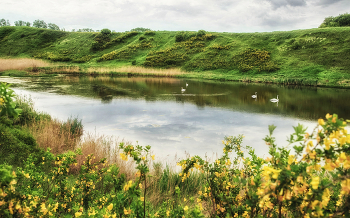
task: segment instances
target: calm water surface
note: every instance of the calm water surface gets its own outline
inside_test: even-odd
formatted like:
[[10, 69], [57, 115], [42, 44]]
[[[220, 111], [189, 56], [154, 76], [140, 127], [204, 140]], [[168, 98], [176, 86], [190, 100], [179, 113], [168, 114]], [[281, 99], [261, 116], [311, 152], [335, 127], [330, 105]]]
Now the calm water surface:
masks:
[[[112, 135], [134, 143], [138, 141], [139, 145], [151, 145], [154, 153], [160, 156], [184, 156], [185, 152], [193, 155], [210, 156], [214, 153], [221, 153], [223, 146], [221, 142], [226, 136], [246, 135], [243, 144], [253, 147], [260, 156], [267, 156], [268, 148], [262, 140], [268, 133], [268, 125], [276, 125], [275, 135], [278, 145], [287, 147], [286, 137], [293, 132], [293, 127], [300, 123], [308, 127], [309, 132], [316, 126], [316, 120], [328, 113], [336, 113], [341, 117], [350, 119], [350, 91], [345, 89], [337, 89], [294, 87], [286, 87], [274, 85], [203, 81], [182, 80], [169, 78], [79, 77], [60, 76], [52, 78], [12, 78], [0, 77], [0, 81], [5, 81], [13, 83], [12, 87], [17, 94], [30, 95], [34, 102], [37, 110], [46, 112], [59, 119], [64, 120], [71, 116], [82, 118], [85, 131], [98, 134]], [[275, 98], [279, 96], [279, 104], [270, 102], [270, 98]], [[257, 99], [250, 97], [257, 91]]]

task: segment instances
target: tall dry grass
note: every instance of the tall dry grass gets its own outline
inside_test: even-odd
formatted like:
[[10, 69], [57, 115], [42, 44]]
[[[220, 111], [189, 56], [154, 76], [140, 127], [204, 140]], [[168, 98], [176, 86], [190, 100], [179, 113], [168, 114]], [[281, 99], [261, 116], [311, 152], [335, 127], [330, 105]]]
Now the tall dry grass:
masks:
[[0, 59], [0, 71], [11, 70], [23, 70], [27, 68], [44, 67], [52, 66], [53, 65], [49, 63], [42, 60], [35, 59], [31, 58], [20, 58], [18, 59]]
[[81, 149], [82, 155], [77, 155], [77, 165], [72, 167], [71, 172], [78, 173], [81, 166], [82, 166], [88, 155], [94, 154], [93, 163], [97, 162], [103, 158], [107, 158], [108, 164], [116, 164], [119, 168], [121, 173], [126, 174], [127, 178], [133, 179], [135, 173], [133, 164], [131, 161], [127, 162], [121, 160], [119, 156], [119, 151], [118, 146], [120, 142], [111, 137], [103, 136], [99, 136], [88, 133], [83, 136], [77, 134], [73, 134], [69, 131], [70, 127], [68, 122], [64, 124], [60, 121], [56, 119], [52, 119], [50, 120], [43, 120], [35, 121], [26, 127], [37, 141], [39, 147], [45, 149], [50, 148], [52, 153], [57, 155], [71, 150]]
[[185, 72], [180, 70], [176, 68], [172, 69], [158, 69], [148, 68], [137, 66], [125, 66], [121, 67], [116, 67], [112, 68], [102, 67], [93, 67], [89, 68], [84, 72], [91, 73], [96, 73], [107, 74], [113, 72], [127, 73], [138, 74], [150, 74], [154, 75], [171, 76], [184, 74]]

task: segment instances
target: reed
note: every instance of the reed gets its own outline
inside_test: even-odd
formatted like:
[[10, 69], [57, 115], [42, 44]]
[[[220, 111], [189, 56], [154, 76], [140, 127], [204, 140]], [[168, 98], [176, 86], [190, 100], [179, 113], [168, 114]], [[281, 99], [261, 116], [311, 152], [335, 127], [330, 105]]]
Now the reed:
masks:
[[95, 73], [105, 74], [113, 72], [127, 73], [138, 74], [147, 74], [158, 75], [171, 76], [185, 74], [186, 72], [181, 70], [177, 68], [167, 69], [159, 69], [149, 68], [137, 66], [125, 66], [121, 67], [116, 67], [112, 68], [102, 67], [94, 67], [88, 68], [85, 72], [90, 74]]
[[27, 58], [9, 59], [4, 59], [0, 58], [0, 73], [1, 71], [10, 70], [24, 70], [28, 68], [45, 67], [51, 66], [53, 65], [45, 61], [31, 58]]

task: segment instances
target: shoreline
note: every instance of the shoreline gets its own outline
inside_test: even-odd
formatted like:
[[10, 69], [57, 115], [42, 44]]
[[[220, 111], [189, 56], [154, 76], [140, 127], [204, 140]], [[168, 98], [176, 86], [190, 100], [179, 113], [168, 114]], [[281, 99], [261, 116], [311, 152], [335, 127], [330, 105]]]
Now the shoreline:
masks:
[[[101, 76], [141, 77], [152, 77], [156, 78], [163, 77], [185, 79], [187, 79], [221, 81], [227, 81], [248, 83], [275, 84], [280, 85], [295, 86], [316, 87], [331, 88], [350, 89], [350, 80], [345, 80], [347, 79], [329, 81], [324, 78], [315, 78], [304, 76], [300, 72], [297, 78], [293, 73], [293, 76], [286, 76], [285, 70], [279, 70], [274, 73], [265, 73], [261, 74], [247, 73], [245, 76], [242, 72], [236, 71], [197, 71], [184, 71], [178, 68], [162, 69], [164, 68], [148, 68], [140, 66], [126, 65], [122, 65], [117, 67], [97, 66], [62, 65], [58, 63], [53, 63], [41, 59], [25, 58], [7, 58], [9, 59], [0, 58], [0, 65], [4, 66], [0, 70], [0, 76], [21, 77], [35, 77], [60, 75]], [[10, 63], [10, 65], [6, 69], [5, 63]], [[25, 63], [17, 63], [17, 61]]]

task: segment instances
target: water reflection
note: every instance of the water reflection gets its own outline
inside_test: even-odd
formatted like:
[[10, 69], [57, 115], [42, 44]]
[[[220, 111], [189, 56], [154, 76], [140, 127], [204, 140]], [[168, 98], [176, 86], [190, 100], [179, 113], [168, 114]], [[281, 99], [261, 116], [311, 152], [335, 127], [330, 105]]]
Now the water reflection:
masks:
[[[311, 129], [315, 126], [317, 118], [324, 117], [326, 113], [337, 113], [340, 117], [349, 118], [350, 101], [344, 101], [350, 97], [348, 90], [319, 88], [313, 87], [285, 87], [274, 85], [234, 83], [230, 82], [221, 82], [182, 80], [171, 78], [144, 78], [92, 77], [70, 77], [63, 76], [52, 78], [31, 78], [21, 79], [24, 83], [13, 84], [17, 93], [30, 94], [39, 110], [45, 111], [60, 119], [64, 120], [71, 116], [80, 116], [87, 131], [119, 136], [134, 142], [138, 140], [141, 145], [152, 145], [155, 152], [162, 155], [173, 154], [181, 154], [186, 151], [193, 155], [203, 155], [222, 151], [221, 141], [225, 136], [242, 134], [246, 135], [244, 144], [252, 146], [261, 155], [267, 154], [268, 150], [262, 139], [268, 132], [267, 126], [273, 124], [277, 126], [275, 133], [278, 145], [286, 145], [286, 138], [293, 130], [292, 126], [302, 123]], [[279, 102], [274, 103], [269, 100], [279, 95]], [[256, 92], [258, 97], [251, 98]]]
[[[225, 108], [236, 111], [242, 111], [258, 113], [268, 113], [301, 118], [303, 119], [314, 120], [324, 116], [327, 113], [337, 113], [340, 117], [349, 118], [349, 114], [348, 109], [350, 105], [350, 101], [343, 101], [350, 96], [349, 90], [343, 89], [318, 88], [314, 87], [286, 87], [274, 85], [256, 84], [249, 84], [226, 82], [213, 82], [187, 81], [171, 78], [126, 78], [104, 77], [62, 77], [51, 79], [34, 79], [32, 82], [36, 84], [35, 90], [45, 90], [56, 89], [54, 92], [62, 94], [70, 94], [88, 97], [100, 98], [103, 103], [108, 103], [114, 98], [119, 98], [144, 99], [147, 101], [160, 101], [169, 100], [177, 102], [187, 102], [195, 104], [199, 108], [209, 106]], [[272, 104], [269, 99], [276, 98], [277, 94], [280, 99], [278, 103]], [[259, 93], [259, 97], [252, 100], [251, 96], [256, 92]]]

